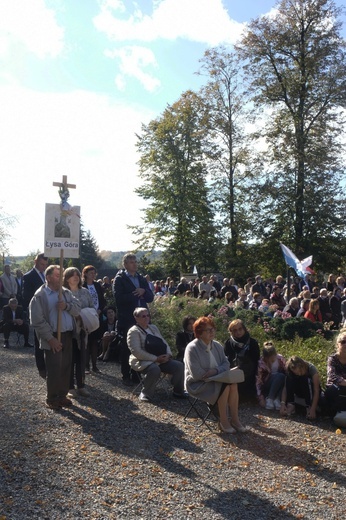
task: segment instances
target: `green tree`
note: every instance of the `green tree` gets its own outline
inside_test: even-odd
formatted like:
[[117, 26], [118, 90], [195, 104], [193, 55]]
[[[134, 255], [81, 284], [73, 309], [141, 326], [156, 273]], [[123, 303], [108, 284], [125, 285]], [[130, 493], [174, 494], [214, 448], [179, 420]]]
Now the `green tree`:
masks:
[[335, 260], [334, 252], [345, 253], [344, 225], [346, 215], [344, 190], [338, 188], [343, 177], [342, 147], [340, 137], [345, 128], [341, 108], [346, 106], [346, 70], [345, 43], [340, 34], [340, 11], [332, 0], [281, 0], [274, 15], [262, 17], [251, 21], [238, 49], [241, 56], [246, 62], [246, 70], [251, 82], [251, 89], [255, 103], [266, 111], [266, 122], [263, 131], [268, 147], [265, 153], [266, 167], [260, 179], [253, 205], [261, 210], [255, 215], [258, 222], [257, 237], [266, 244], [268, 253], [282, 240], [293, 248], [298, 256], [313, 253], [317, 262], [329, 261], [321, 252], [332, 250], [329, 259]]
[[99, 249], [97, 243], [95, 239], [91, 234], [90, 230], [85, 230], [81, 222], [80, 235], [80, 255], [79, 259], [73, 259], [73, 265], [78, 267], [81, 271], [84, 266], [89, 265], [93, 265], [96, 269], [100, 269], [104, 263], [99, 253]]
[[251, 139], [249, 129], [249, 124], [252, 118], [247, 96], [245, 90], [245, 84], [241, 66], [234, 52], [230, 52], [223, 46], [206, 51], [202, 60], [199, 74], [206, 75], [208, 79], [207, 83], [201, 90], [201, 96], [205, 103], [209, 114], [208, 127], [208, 144], [209, 170], [212, 176], [213, 194], [213, 202], [225, 246], [223, 266], [228, 269], [237, 265], [240, 260], [238, 257], [241, 251], [240, 242], [245, 240], [253, 221], [249, 217], [249, 199], [248, 194], [253, 181], [254, 170], [259, 164], [252, 159]]
[[207, 174], [207, 165], [204, 153], [208, 114], [204, 104], [196, 93], [187, 90], [176, 103], [167, 107], [160, 117], [143, 126], [141, 134], [138, 138], [137, 146], [141, 156], [139, 161], [141, 184], [135, 191], [149, 204], [144, 210], [144, 225], [136, 230], [138, 247], [145, 249], [162, 247], [164, 251], [164, 259], [168, 254], [171, 261], [171, 268], [178, 267], [180, 271], [187, 272], [194, 264], [198, 264], [201, 259], [199, 255], [201, 241], [208, 250], [214, 242], [217, 235], [213, 226], [213, 216], [208, 199]]

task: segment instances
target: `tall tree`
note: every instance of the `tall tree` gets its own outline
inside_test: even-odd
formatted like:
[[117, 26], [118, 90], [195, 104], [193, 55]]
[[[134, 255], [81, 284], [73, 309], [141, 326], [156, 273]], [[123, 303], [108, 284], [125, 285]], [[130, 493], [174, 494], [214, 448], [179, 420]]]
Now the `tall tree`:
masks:
[[141, 134], [138, 138], [137, 145], [140, 155], [139, 161], [141, 184], [135, 191], [149, 203], [144, 210], [144, 221], [142, 226], [136, 230], [138, 247], [143, 249], [161, 246], [181, 272], [185, 272], [194, 264], [198, 264], [200, 260], [200, 246], [201, 242], [210, 248], [215, 243], [216, 235], [212, 222], [212, 214], [208, 199], [208, 190], [206, 180], [207, 170], [204, 152], [207, 112], [203, 103], [199, 96], [191, 91], [186, 91], [176, 103], [168, 106], [160, 117], [143, 126]]
[[247, 194], [251, 187], [254, 171], [254, 163], [251, 152], [249, 126], [251, 115], [245, 89], [244, 77], [236, 55], [223, 47], [217, 47], [206, 51], [202, 60], [199, 74], [206, 75], [208, 79], [207, 83], [201, 90], [201, 96], [207, 107], [209, 115], [208, 127], [209, 133], [209, 141], [208, 154], [210, 160], [209, 168], [213, 181], [214, 206], [219, 218], [220, 227], [223, 231], [224, 253], [225, 260], [223, 264], [226, 268], [233, 267], [238, 263], [238, 256], [240, 252], [240, 242], [245, 240], [251, 222], [245, 217], [249, 216]]
[[345, 244], [342, 234], [346, 215], [343, 191], [338, 189], [343, 175], [342, 150], [340, 136], [344, 128], [341, 108], [346, 106], [346, 70], [345, 43], [340, 34], [340, 11], [332, 0], [280, 0], [274, 14], [256, 19], [251, 22], [238, 49], [241, 55], [247, 62], [246, 68], [256, 103], [263, 108], [267, 106], [267, 123], [264, 129], [268, 147], [266, 153], [267, 167], [261, 180], [261, 188], [258, 192], [261, 212], [258, 236], [270, 239], [285, 240], [293, 246], [298, 255], [314, 253], [318, 256], [324, 248], [332, 247], [333, 242], [344, 248]]

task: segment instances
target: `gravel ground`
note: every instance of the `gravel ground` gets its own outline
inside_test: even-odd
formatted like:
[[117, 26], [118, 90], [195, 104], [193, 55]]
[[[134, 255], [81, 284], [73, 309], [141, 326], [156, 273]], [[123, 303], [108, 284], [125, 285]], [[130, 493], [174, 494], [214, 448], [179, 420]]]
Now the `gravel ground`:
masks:
[[241, 421], [250, 427], [249, 433], [230, 435], [211, 432], [205, 427], [199, 428], [196, 419], [182, 420], [188, 403], [172, 399], [159, 390], [154, 404], [143, 403], [121, 384], [119, 365], [111, 363], [99, 363], [103, 374], [87, 376], [87, 386], [92, 396], [75, 400], [72, 409], [55, 412], [45, 408], [45, 383], [37, 374], [32, 351], [15, 346], [6, 351], [0, 340], [0, 423], [1, 427], [0, 460], [0, 520], [53, 519], [236, 519], [344, 519], [346, 515], [345, 489], [346, 485], [346, 467], [345, 432], [337, 433], [335, 425], [327, 419], [311, 424], [301, 418], [283, 419], [274, 412], [267, 412], [250, 403], [240, 406]]

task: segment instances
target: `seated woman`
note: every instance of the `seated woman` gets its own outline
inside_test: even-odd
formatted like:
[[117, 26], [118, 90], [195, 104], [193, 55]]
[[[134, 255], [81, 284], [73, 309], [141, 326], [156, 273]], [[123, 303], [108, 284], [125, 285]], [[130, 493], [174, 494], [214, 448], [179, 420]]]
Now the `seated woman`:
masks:
[[322, 324], [322, 315], [319, 308], [320, 307], [318, 299], [311, 299], [309, 303], [309, 307], [308, 311], [305, 312], [304, 317], [304, 318], [308, 319], [313, 322], [321, 322]]
[[[137, 307], [133, 314], [137, 324], [129, 329], [127, 336], [127, 343], [131, 352], [130, 361], [131, 368], [143, 374], [143, 389], [139, 396], [140, 401], [150, 402], [154, 395], [156, 385], [162, 372], [167, 373], [172, 375], [171, 382], [173, 386], [173, 396], [179, 398], [185, 398], [184, 387], [184, 365], [180, 361], [172, 360], [172, 353], [168, 344], [162, 337], [158, 329], [155, 325], [149, 324], [150, 320], [150, 315], [148, 309]], [[165, 353], [158, 356], [147, 351], [145, 346], [147, 335], [151, 335], [161, 339], [165, 348]]]
[[[116, 333], [116, 311], [114, 307], [108, 306], [104, 312], [106, 315], [106, 320], [102, 322], [101, 329], [102, 337], [100, 341], [100, 345], [102, 352], [97, 359], [106, 362], [109, 360], [112, 350], [115, 351], [118, 343], [118, 339]], [[120, 350], [120, 343], [119, 346], [119, 352], [116, 353], [116, 360], [119, 360]]]
[[269, 410], [281, 410], [281, 396], [286, 377], [285, 358], [276, 352], [274, 345], [270, 342], [265, 342], [263, 346], [262, 355], [258, 363], [258, 370], [256, 380], [257, 397], [258, 397], [260, 406], [264, 407]]
[[286, 383], [282, 396], [281, 408], [280, 413], [283, 415], [292, 415], [295, 411], [295, 404], [298, 404], [306, 408], [306, 418], [315, 420], [317, 407], [322, 402], [322, 394], [319, 375], [315, 366], [308, 362], [297, 356], [291, 356], [287, 362], [286, 367], [287, 372]]
[[336, 342], [336, 352], [328, 357], [327, 366], [327, 384], [325, 394], [326, 399], [333, 415], [338, 412], [346, 410], [346, 331], [342, 331], [338, 336]]
[[183, 330], [178, 332], [176, 335], [176, 346], [178, 353], [176, 357], [177, 360], [182, 362], [183, 360], [185, 351], [187, 344], [191, 342], [194, 338], [193, 325], [196, 320], [197, 319], [189, 315], [184, 317], [182, 322]]
[[230, 363], [230, 367], [238, 367], [244, 371], [245, 381], [239, 384], [238, 390], [241, 397], [256, 397], [256, 378], [258, 363], [260, 356], [260, 351], [258, 343], [254, 338], [251, 338], [242, 320], [236, 319], [230, 322], [228, 329], [231, 337], [225, 342], [225, 353]]
[[215, 325], [213, 319], [206, 317], [202, 317], [195, 321], [193, 328], [196, 338], [186, 346], [184, 361], [185, 365], [185, 385], [186, 389], [191, 396], [206, 402], [211, 405], [217, 404], [220, 420], [220, 429], [224, 432], [228, 433], [243, 432], [248, 431], [240, 422], [238, 414], [238, 385], [223, 383], [215, 381], [208, 381], [208, 378], [230, 369], [229, 363], [225, 355], [222, 345], [214, 340], [215, 332]]

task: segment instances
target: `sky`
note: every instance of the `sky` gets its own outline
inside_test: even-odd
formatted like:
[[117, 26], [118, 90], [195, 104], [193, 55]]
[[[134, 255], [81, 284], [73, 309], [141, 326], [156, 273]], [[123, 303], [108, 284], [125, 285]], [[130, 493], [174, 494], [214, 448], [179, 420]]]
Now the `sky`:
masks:
[[[133, 249], [133, 237], [127, 225], [140, 225], [145, 202], [133, 193], [139, 182], [135, 134], [140, 134], [141, 126], [160, 116], [168, 104], [172, 104], [188, 89], [197, 90], [204, 80], [196, 74], [205, 50], [216, 46], [234, 44], [250, 20], [271, 11], [276, 3], [272, 0], [0, 0], [0, 214], [15, 217], [15, 223], [7, 230], [12, 237], [7, 246], [11, 255], [19, 257], [44, 248], [45, 203], [60, 203], [58, 191], [52, 182], [61, 182], [63, 174], [77, 188], [70, 191], [69, 204], [80, 206], [83, 225], [95, 238], [100, 250], [124, 251]], [[338, 6], [344, 5], [344, 0], [335, 0]]]

